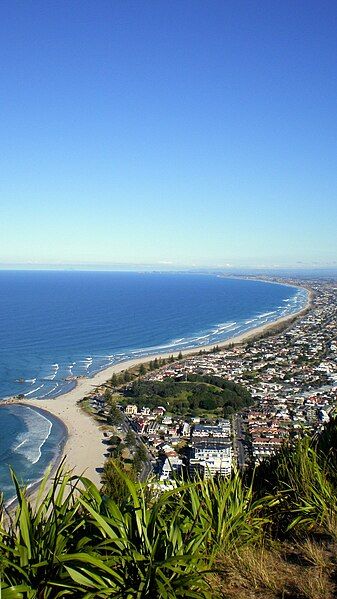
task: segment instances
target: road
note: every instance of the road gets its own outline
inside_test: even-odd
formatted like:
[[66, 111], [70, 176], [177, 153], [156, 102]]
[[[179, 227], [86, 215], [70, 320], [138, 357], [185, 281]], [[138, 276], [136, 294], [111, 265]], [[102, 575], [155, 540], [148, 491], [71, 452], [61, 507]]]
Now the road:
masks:
[[145, 451], [147, 456], [147, 460], [143, 464], [142, 469], [139, 474], [138, 478], [140, 482], [145, 482], [153, 470], [151, 461], [153, 458], [146, 445], [144, 444], [139, 435], [134, 429], [129, 419], [124, 416], [124, 420], [121, 426], [122, 426], [125, 433], [127, 433], [129, 429], [133, 432], [136, 438], [136, 447], [142, 447]]

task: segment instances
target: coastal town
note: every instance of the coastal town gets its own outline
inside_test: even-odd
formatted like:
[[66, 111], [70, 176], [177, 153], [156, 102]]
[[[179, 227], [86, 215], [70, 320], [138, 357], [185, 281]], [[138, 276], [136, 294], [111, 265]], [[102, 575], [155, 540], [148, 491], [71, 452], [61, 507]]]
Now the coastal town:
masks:
[[[287, 280], [286, 283], [305, 286], [310, 293], [310, 304], [303, 314], [279, 328], [268, 330], [263, 334], [244, 343], [214, 348], [210, 351], [202, 350], [197, 354], [161, 362], [151, 362], [151, 368], [140, 368], [142, 385], [158, 385], [172, 380], [190, 386], [193, 379], [204, 385], [220, 381], [227, 381], [248, 391], [245, 407], [237, 411], [231, 405], [224, 416], [220, 407], [214, 410], [187, 409], [185, 400], [176, 401], [172, 410], [169, 402], [157, 396], [140, 395], [137, 402], [132, 401], [132, 374], [125, 371], [124, 378], [127, 382], [119, 389], [93, 394], [90, 398], [91, 408], [102, 413], [109, 413], [111, 401], [122, 415], [115, 430], [122, 442], [130, 429], [144, 447], [143, 460], [147, 463], [146, 476], [151, 471], [155, 473], [158, 480], [166, 484], [187, 473], [191, 476], [229, 475], [233, 467], [244, 468], [271, 455], [286, 442], [297, 438], [305, 433], [314, 434], [335, 414], [337, 394], [337, 284], [333, 281], [313, 280], [307, 281]], [[112, 449], [110, 456], [116, 455]]]
[[337, 0], [1, 0], [0, 273], [0, 599], [337, 599]]

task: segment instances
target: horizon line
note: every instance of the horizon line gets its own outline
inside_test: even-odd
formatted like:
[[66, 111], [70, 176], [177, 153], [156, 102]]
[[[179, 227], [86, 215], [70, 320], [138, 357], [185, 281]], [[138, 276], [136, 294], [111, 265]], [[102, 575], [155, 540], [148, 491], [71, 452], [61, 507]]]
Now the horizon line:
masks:
[[163, 272], [164, 271], [174, 272], [189, 271], [220, 271], [255, 270], [259, 269], [264, 270], [337, 270], [337, 263], [327, 264], [308, 263], [272, 264], [234, 264], [198, 265], [159, 263], [109, 263], [65, 262], [49, 263], [15, 262], [0, 262], [0, 271], [12, 270], [69, 271], [142, 271], [147, 270]]

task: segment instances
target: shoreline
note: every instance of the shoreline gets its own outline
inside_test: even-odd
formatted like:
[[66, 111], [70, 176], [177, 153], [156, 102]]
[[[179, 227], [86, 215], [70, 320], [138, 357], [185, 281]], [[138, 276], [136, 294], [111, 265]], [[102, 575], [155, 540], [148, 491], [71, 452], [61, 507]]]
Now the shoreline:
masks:
[[[39, 412], [53, 424], [52, 419], [57, 422], [62, 431], [62, 438], [55, 451], [55, 455], [54, 459], [50, 461], [48, 465], [45, 469], [41, 477], [32, 482], [27, 485], [27, 492], [30, 497], [34, 497], [37, 493], [38, 489], [47, 469], [50, 468], [49, 479], [46, 490], [49, 488], [49, 484], [52, 477], [57, 470], [64, 457], [64, 448], [66, 444], [68, 436], [68, 430], [64, 420], [47, 410], [38, 406], [30, 406], [21, 401], [11, 402], [11, 404], [20, 405], [24, 407], [28, 407], [33, 410]], [[10, 511], [14, 509], [18, 504], [16, 495], [5, 502], [5, 509]], [[7, 401], [4, 406], [9, 405]], [[0, 410], [2, 406], [0, 400]], [[51, 416], [52, 420], [50, 420]]]
[[[106, 447], [103, 443], [103, 434], [98, 423], [78, 405], [78, 401], [84, 397], [91, 394], [95, 389], [105, 384], [113, 375], [159, 358], [169, 358], [172, 354], [172, 350], [168, 353], [160, 353], [128, 360], [109, 366], [90, 377], [81, 377], [77, 379], [75, 387], [69, 391], [54, 398], [44, 399], [20, 399], [14, 398], [4, 401], [4, 405], [12, 403], [30, 406], [48, 412], [62, 422], [67, 432], [65, 441], [60, 449], [59, 455], [52, 464], [51, 476], [60, 462], [65, 457], [65, 466], [77, 474], [87, 476], [99, 487], [101, 483], [101, 474], [106, 457]], [[248, 330], [238, 335], [216, 343], [219, 349], [234, 345], [241, 344], [275, 329], [275, 335], [279, 327], [298, 318], [310, 309], [313, 295], [312, 291], [302, 285], [299, 289], [304, 289], [308, 292], [306, 304], [297, 311]], [[201, 351], [209, 351], [214, 347], [214, 343], [180, 351], [183, 357], [193, 356]], [[32, 494], [36, 488], [34, 483]]]
[[[260, 325], [258, 323], [258, 318], [254, 317], [255, 322], [252, 328], [245, 328], [237, 332], [233, 331], [231, 337], [225, 338], [223, 336], [226, 332], [220, 333], [220, 339], [213, 338], [213, 341], [203, 342], [199, 345], [193, 345], [197, 340], [203, 338], [196, 336], [202, 332], [192, 334], [190, 339], [184, 343], [174, 345], [174, 340], [162, 342], [165, 345], [158, 345], [141, 348], [126, 349], [121, 352], [125, 355], [114, 362], [99, 366], [90, 372], [82, 373], [76, 375], [72, 374], [60, 380], [68, 383], [67, 388], [59, 390], [55, 387], [44, 395], [30, 398], [34, 401], [41, 401], [47, 399], [53, 400], [72, 392], [77, 386], [79, 381], [83, 379], [88, 379], [92, 380], [101, 373], [113, 367], [135, 361], [135, 363], [147, 362], [160, 356], [165, 357], [181, 352], [184, 355], [202, 350], [207, 350], [216, 346], [220, 347], [228, 342], [233, 337], [238, 338], [262, 327], [271, 325], [285, 318], [297, 315], [302, 309], [306, 309], [310, 302], [310, 296], [311, 290], [303, 284], [298, 284], [293, 281], [289, 282], [274, 280], [246, 275], [233, 275], [213, 274], [216, 278], [251, 281], [273, 285], [278, 285], [291, 288], [298, 291], [301, 290], [307, 292], [307, 300], [305, 305], [295, 311], [266, 322]], [[29, 401], [29, 396], [38, 389], [17, 392], [16, 395], [7, 395], [0, 397], [0, 402], [11, 402], [14, 397], [25, 401]], [[109, 357], [115, 358], [123, 354], [113, 354]], [[31, 382], [21, 379], [17, 382]], [[204, 336], [212, 337], [210, 333]], [[219, 326], [214, 324], [209, 327]], [[136, 354], [134, 358], [130, 356]]]

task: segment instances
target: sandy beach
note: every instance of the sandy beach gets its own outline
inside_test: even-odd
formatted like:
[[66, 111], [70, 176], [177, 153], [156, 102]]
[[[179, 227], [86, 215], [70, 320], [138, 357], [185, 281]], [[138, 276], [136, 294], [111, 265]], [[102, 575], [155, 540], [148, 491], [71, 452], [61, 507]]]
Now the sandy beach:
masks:
[[[36, 400], [32, 399], [21, 401], [21, 403], [42, 408], [62, 420], [68, 430], [68, 434], [63, 453], [66, 458], [66, 463], [69, 468], [73, 469], [76, 474], [84, 474], [99, 486], [101, 474], [100, 473], [105, 460], [106, 447], [103, 443], [103, 433], [96, 421], [82, 410], [77, 404], [79, 400], [93, 392], [98, 387], [106, 382], [114, 374], [142, 363], [146, 363], [156, 358], [168, 358], [172, 352], [149, 356], [145, 358], [126, 361], [109, 367], [101, 371], [90, 378], [79, 378], [74, 389], [53, 399]], [[225, 347], [233, 343], [239, 344], [273, 329], [301, 315], [310, 307], [311, 297], [309, 292], [307, 305], [298, 312], [283, 317], [277, 320], [256, 328], [217, 344], [220, 347]], [[188, 349], [181, 352], [184, 356], [196, 354], [201, 350], [210, 350], [212, 346], [200, 346], [195, 349]]]

